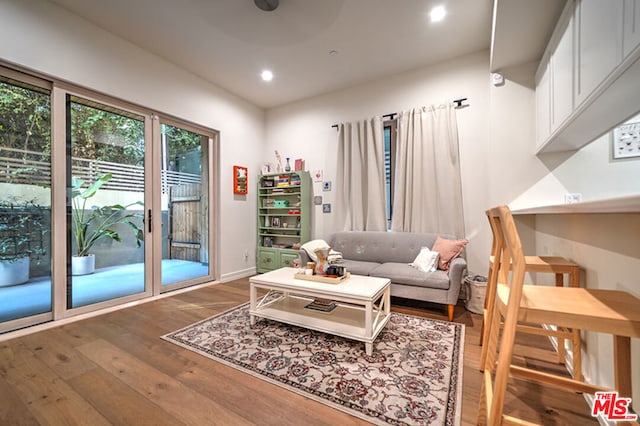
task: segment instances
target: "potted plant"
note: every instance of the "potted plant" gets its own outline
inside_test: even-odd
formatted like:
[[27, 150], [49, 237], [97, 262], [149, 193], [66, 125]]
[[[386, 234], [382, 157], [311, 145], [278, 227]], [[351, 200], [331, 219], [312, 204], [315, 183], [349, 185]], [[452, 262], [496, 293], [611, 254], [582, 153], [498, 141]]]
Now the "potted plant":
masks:
[[136, 246], [140, 248], [143, 237], [142, 230], [131, 220], [142, 216], [137, 213], [127, 212], [127, 208], [136, 205], [144, 205], [139, 201], [124, 206], [119, 204], [103, 206], [93, 206], [88, 210], [86, 205], [88, 200], [95, 196], [99, 189], [112, 178], [112, 173], [105, 173], [90, 185], [85, 188], [85, 182], [77, 177], [72, 177], [72, 223], [76, 254], [72, 258], [72, 275], [83, 275], [93, 273], [95, 269], [95, 256], [89, 252], [94, 244], [103, 239], [111, 239], [118, 242], [123, 241], [116, 229], [117, 225], [126, 225], [131, 229], [136, 240]]
[[29, 271], [31, 260], [38, 262], [45, 253], [43, 237], [47, 230], [44, 220], [46, 215], [43, 208], [32, 200], [20, 202], [13, 198], [9, 198], [0, 201], [0, 287], [24, 283], [29, 280]]

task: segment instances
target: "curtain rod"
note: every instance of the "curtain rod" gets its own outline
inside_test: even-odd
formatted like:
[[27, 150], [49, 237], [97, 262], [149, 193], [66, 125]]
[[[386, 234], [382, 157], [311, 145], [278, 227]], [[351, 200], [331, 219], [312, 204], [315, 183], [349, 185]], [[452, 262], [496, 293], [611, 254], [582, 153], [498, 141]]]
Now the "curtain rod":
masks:
[[[469, 104], [463, 104], [464, 101], [468, 100], [468, 98], [460, 98], [458, 99], [452, 100], [455, 105], [454, 109], [458, 109], [463, 108], [469, 106]], [[397, 114], [397, 113], [393, 112], [395, 113], [390, 113], [382, 115], [383, 119], [384, 118], [394, 119]], [[336, 124], [335, 124], [330, 127], [338, 129], [340, 125]]]

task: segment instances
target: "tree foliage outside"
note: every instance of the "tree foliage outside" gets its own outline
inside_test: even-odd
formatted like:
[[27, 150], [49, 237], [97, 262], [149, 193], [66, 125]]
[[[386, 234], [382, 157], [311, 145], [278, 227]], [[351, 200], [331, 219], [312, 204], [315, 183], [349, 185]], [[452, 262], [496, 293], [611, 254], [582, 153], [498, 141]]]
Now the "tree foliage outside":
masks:
[[[90, 160], [96, 160], [136, 166], [144, 166], [144, 121], [127, 115], [116, 110], [109, 111], [84, 103], [80, 100], [71, 102], [70, 108], [72, 151], [72, 157]], [[22, 87], [11, 83], [0, 81], [0, 156], [45, 162], [49, 162], [51, 154], [51, 109], [50, 94], [44, 89]], [[161, 125], [168, 142], [168, 158], [170, 162], [184, 153], [200, 150], [202, 137], [198, 134], [171, 125]], [[6, 151], [1, 148], [11, 148], [21, 152]], [[30, 151], [38, 154], [25, 153]]]
[[[11, 148], [26, 151], [33, 151], [45, 154], [44, 160], [40, 155], [37, 160], [48, 161], [51, 150], [51, 107], [49, 94], [13, 85], [0, 81], [0, 148]], [[3, 153], [4, 156], [9, 156], [16, 158], [15, 154]], [[24, 159], [35, 159], [31, 156], [25, 155]]]

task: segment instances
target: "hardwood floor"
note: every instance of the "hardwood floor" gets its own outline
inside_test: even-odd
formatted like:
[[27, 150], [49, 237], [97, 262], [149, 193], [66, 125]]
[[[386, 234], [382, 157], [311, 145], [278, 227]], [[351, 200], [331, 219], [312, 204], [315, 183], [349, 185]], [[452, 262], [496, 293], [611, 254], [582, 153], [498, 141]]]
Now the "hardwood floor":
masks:
[[[248, 278], [225, 284], [215, 285], [13, 339], [0, 342], [0, 424], [5, 425], [103, 425], [166, 425], [263, 424], [276, 425], [324, 424], [329, 425], [367, 424], [366, 422], [164, 341], [159, 336], [248, 301]], [[538, 387], [524, 382], [512, 382], [509, 388], [506, 412], [547, 424], [596, 424], [582, 396]], [[477, 371], [480, 354], [479, 339], [480, 316], [466, 311], [461, 302], [456, 309], [455, 321], [465, 324], [464, 379], [462, 425], [475, 425], [481, 374]], [[534, 362], [528, 357], [540, 356], [550, 362], [539, 363], [540, 368], [563, 369], [553, 363], [554, 356], [546, 350], [552, 347], [545, 338], [526, 337], [518, 348], [519, 360], [529, 365]], [[444, 307], [393, 299], [392, 311], [446, 320]]]

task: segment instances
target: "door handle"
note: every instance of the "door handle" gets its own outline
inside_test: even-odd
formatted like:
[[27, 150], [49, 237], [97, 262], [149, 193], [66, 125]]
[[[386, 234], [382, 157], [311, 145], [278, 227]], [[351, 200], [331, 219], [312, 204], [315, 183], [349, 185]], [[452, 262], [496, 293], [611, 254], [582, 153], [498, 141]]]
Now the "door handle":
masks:
[[148, 209], [148, 232], [151, 233], [152, 231], [152, 210], [150, 209]]

